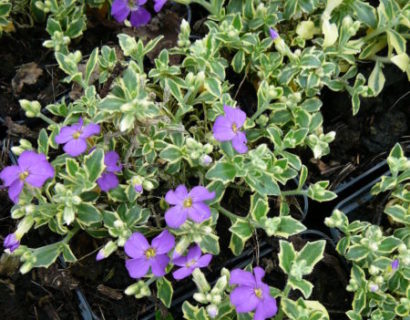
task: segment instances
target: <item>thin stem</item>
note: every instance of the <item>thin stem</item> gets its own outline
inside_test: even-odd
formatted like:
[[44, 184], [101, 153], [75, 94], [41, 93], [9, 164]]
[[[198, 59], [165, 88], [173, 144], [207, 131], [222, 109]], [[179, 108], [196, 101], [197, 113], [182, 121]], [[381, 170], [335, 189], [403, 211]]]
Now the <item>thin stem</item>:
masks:
[[40, 113], [37, 115], [38, 117], [39, 118], [51, 125], [56, 125], [57, 123], [53, 121], [53, 120], [41, 113]]
[[218, 205], [217, 209], [224, 215], [231, 219], [231, 220], [235, 220], [239, 218], [236, 214], [233, 213], [219, 205]]
[[[287, 298], [291, 289], [288, 280], [287, 283], [283, 291], [283, 293], [281, 299], [282, 300], [284, 299], [282, 298]], [[275, 320], [282, 320], [284, 315], [284, 312], [282, 306], [282, 301], [281, 303], [280, 310], [279, 312], [275, 318]]]
[[75, 226], [74, 227], [74, 228], [70, 230], [62, 241], [63, 243], [67, 244], [75, 234], [79, 231], [80, 227], [81, 226], [77, 225]]
[[281, 191], [281, 195], [284, 196], [302, 195], [307, 195], [307, 190], [301, 190], [297, 189], [295, 190]]

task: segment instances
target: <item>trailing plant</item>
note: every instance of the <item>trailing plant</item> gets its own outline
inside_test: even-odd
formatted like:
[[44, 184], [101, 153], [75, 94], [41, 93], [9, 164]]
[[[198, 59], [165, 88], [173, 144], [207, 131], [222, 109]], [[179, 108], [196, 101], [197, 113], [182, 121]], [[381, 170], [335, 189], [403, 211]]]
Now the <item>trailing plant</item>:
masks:
[[410, 160], [406, 158], [400, 145], [396, 144], [391, 151], [387, 160], [392, 176], [384, 176], [372, 189], [372, 193], [376, 195], [382, 192], [390, 192], [390, 198], [384, 209], [387, 219], [385, 226], [379, 226], [363, 221], [356, 220], [349, 223], [348, 219], [341, 211], [336, 211], [325, 221], [329, 227], [336, 227], [346, 235], [338, 242], [337, 251], [352, 263], [351, 276], [347, 290], [354, 292], [352, 308], [347, 314], [350, 319], [395, 319], [399, 316], [404, 319], [409, 318], [410, 307], [409, 275], [410, 267], [410, 199], [409, 195], [410, 179]]

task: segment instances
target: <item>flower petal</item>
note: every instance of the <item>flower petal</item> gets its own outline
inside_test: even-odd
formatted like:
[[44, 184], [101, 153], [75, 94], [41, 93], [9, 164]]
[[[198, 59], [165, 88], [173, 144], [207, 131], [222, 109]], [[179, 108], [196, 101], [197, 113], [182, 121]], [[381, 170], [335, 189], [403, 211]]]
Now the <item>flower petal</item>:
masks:
[[125, 264], [128, 271], [130, 277], [133, 278], [140, 278], [146, 275], [148, 271], [150, 266], [150, 262], [144, 257], [145, 258], [130, 259], [126, 260]]
[[230, 284], [233, 285], [241, 285], [245, 286], [254, 287], [256, 286], [256, 282], [254, 277], [251, 272], [246, 271], [239, 269], [235, 269], [231, 271], [230, 276]]
[[186, 221], [187, 217], [187, 211], [185, 210], [180, 206], [176, 206], [169, 208], [165, 213], [165, 219], [167, 226], [171, 227], [172, 228], [177, 228], [179, 227]]
[[44, 160], [42, 161], [33, 162], [28, 168], [28, 170], [29, 174], [25, 180], [26, 182], [32, 186], [40, 188], [45, 182], [47, 180], [54, 177], [55, 172], [54, 167], [46, 160]]
[[277, 312], [277, 307], [276, 300], [270, 296], [265, 298], [260, 302], [256, 308], [256, 311], [254, 316], [254, 320], [265, 320], [265, 319], [273, 317]]
[[224, 107], [224, 111], [226, 116], [230, 121], [235, 123], [238, 129], [241, 128], [246, 120], [246, 113], [238, 108], [234, 108], [230, 106], [225, 105]]
[[130, 12], [130, 9], [126, 0], [114, 0], [111, 7], [111, 14], [117, 21], [121, 23], [122, 22], [127, 18]]
[[22, 180], [18, 179], [13, 182], [9, 188], [8, 191], [9, 198], [14, 202], [12, 203], [18, 203], [19, 199], [19, 196], [23, 188], [24, 184], [24, 183]]
[[138, 10], [134, 11], [131, 12], [131, 14], [130, 21], [132, 26], [137, 27], [145, 25], [149, 22], [151, 18], [151, 14], [143, 7], [139, 7]]
[[188, 250], [187, 257], [187, 261], [195, 260], [196, 261], [200, 258], [202, 251], [201, 253], [201, 248], [197, 245], [194, 246]]
[[188, 196], [191, 197], [192, 201], [195, 202], [210, 200], [214, 199], [215, 197], [215, 192], [210, 192], [206, 187], [200, 186], [196, 186], [190, 191]]
[[257, 306], [259, 304], [259, 300], [256, 296], [254, 290], [254, 288], [245, 286], [241, 286], [236, 288], [232, 291], [230, 295], [230, 299], [231, 303], [235, 306], [237, 312], [240, 313], [245, 313], [253, 311]]
[[14, 165], [6, 167], [0, 172], [0, 180], [1, 178], [4, 182], [4, 185], [8, 187], [16, 180], [19, 179], [19, 176], [21, 172], [19, 167], [17, 165]]
[[73, 135], [77, 130], [71, 126], [64, 126], [66, 127], [62, 127], [58, 135], [55, 136], [55, 142], [58, 144], [63, 144], [73, 139]]
[[166, 254], [174, 247], [175, 243], [175, 239], [173, 235], [167, 230], [164, 230], [156, 237], [152, 240], [152, 247], [155, 248], [157, 254], [159, 255]]
[[41, 153], [39, 154], [33, 151], [24, 151], [19, 157], [17, 161], [21, 171], [27, 170], [36, 165], [37, 163], [42, 162], [47, 162], [47, 159], [45, 155]]
[[145, 260], [145, 251], [151, 247], [145, 237], [141, 233], [135, 232], [128, 239], [125, 243], [124, 246], [124, 250], [127, 255], [132, 258], [140, 258], [144, 257]]
[[86, 139], [94, 135], [98, 135], [100, 132], [100, 126], [97, 124], [91, 123], [82, 128], [82, 132], [80, 136], [80, 138]]
[[192, 207], [187, 210], [189, 218], [196, 223], [200, 223], [208, 219], [211, 215], [211, 211], [208, 205], [205, 204], [201, 202], [196, 202], [194, 203], [193, 203]]
[[183, 279], [191, 275], [194, 269], [195, 268], [187, 267], [183, 267], [173, 272], [172, 274], [174, 278], [174, 279], [179, 280]]
[[174, 258], [172, 261], [172, 263], [178, 266], [182, 267], [186, 265], [187, 261], [188, 261], [186, 256], [181, 256]]
[[17, 239], [15, 234], [14, 233], [10, 233], [12, 234], [7, 235], [4, 239], [3, 245], [5, 249], [9, 249], [11, 253], [12, 252], [18, 248], [20, 244], [19, 240]]
[[70, 141], [64, 145], [63, 150], [68, 154], [74, 157], [80, 155], [85, 152], [87, 148], [87, 144], [85, 140], [80, 138], [78, 139], [74, 139]]
[[262, 280], [263, 276], [264, 278], [265, 272], [261, 267], [256, 267], [253, 269], [254, 277], [255, 275], [256, 286], [259, 287], [263, 284]]
[[104, 157], [104, 163], [106, 167], [106, 171], [111, 172], [116, 172], [121, 171], [122, 167], [122, 164], [118, 165], [119, 159], [120, 161], [120, 157], [117, 152], [113, 151], [110, 151], [106, 153]]
[[164, 6], [167, 1], [168, 0], [154, 0], [155, 4], [154, 3], [154, 8], [155, 12], [157, 12], [161, 11], [162, 7]]
[[188, 193], [188, 192], [185, 186], [184, 185], [180, 185], [174, 190], [176, 191], [170, 190], [168, 191], [165, 197], [165, 201], [169, 204], [174, 205], [183, 205], [184, 199], [187, 197]]
[[210, 254], [206, 254], [199, 258], [196, 264], [197, 267], [202, 268], [207, 267], [211, 261], [212, 259], [212, 255]]
[[119, 181], [117, 177], [114, 173], [110, 172], [105, 172], [107, 173], [103, 173], [100, 178], [98, 178], [96, 182], [102, 191], [107, 192], [111, 190], [116, 188], [119, 184]]
[[235, 135], [235, 134], [232, 129], [232, 121], [230, 121], [227, 117], [223, 116], [218, 116], [215, 121], [213, 127], [213, 132], [214, 138], [218, 141], [228, 141], [233, 139]]
[[170, 260], [170, 258], [165, 254], [161, 255], [158, 255], [151, 259], [151, 269], [153, 274], [158, 277], [162, 276], [165, 274], [165, 270]]
[[139, 6], [140, 4], [140, 6], [145, 4], [147, 1], [148, 0], [137, 0], [136, 3], [137, 1]]
[[248, 148], [246, 144], [247, 143], [247, 139], [245, 133], [241, 132], [237, 132], [235, 136], [232, 140], [232, 145], [235, 150], [239, 153], [242, 154], [247, 152], [248, 150]]

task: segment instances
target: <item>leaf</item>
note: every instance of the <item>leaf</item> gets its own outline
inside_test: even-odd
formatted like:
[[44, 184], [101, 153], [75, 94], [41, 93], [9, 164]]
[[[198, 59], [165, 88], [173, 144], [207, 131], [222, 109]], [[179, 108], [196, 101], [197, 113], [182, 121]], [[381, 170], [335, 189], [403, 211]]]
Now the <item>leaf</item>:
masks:
[[280, 248], [279, 259], [279, 265], [282, 270], [287, 274], [289, 274], [291, 270], [291, 267], [296, 257], [296, 253], [291, 243], [280, 239], [279, 244]]
[[309, 298], [312, 292], [313, 288], [313, 284], [306, 280], [302, 279], [297, 279], [293, 277], [290, 277], [288, 281], [289, 284], [293, 290], [297, 289], [302, 292], [302, 293], [306, 299]]
[[306, 274], [310, 274], [313, 270], [314, 266], [323, 258], [323, 253], [325, 248], [326, 242], [325, 240], [317, 240], [319, 241], [311, 242], [307, 243], [303, 248], [298, 254], [298, 256], [297, 260], [299, 261], [304, 260], [306, 264], [305, 266], [304, 273]]
[[261, 171], [256, 171], [248, 174], [245, 178], [245, 180], [251, 188], [263, 196], [268, 195], [276, 196], [280, 194], [280, 190], [279, 186], [272, 175], [266, 173]]
[[245, 54], [243, 50], [238, 50], [234, 57], [233, 58], [231, 64], [233, 69], [236, 73], [240, 73], [243, 69], [245, 65]]
[[405, 53], [406, 53], [406, 41], [404, 37], [394, 30], [389, 30], [387, 33], [387, 40], [389, 44], [389, 46], [392, 46], [399, 55]]
[[233, 164], [226, 162], [216, 162], [214, 166], [210, 168], [206, 174], [206, 178], [210, 180], [218, 180], [224, 182], [232, 181], [235, 179], [236, 173], [236, 168]]
[[43, 267], [47, 268], [48, 267], [53, 263], [55, 262], [61, 251], [61, 244], [62, 243], [59, 242], [52, 244], [41, 247], [36, 249], [32, 249], [32, 256], [35, 258], [33, 263], [32, 264], [32, 268], [36, 268]]
[[37, 142], [38, 140], [38, 152], [47, 155], [48, 153], [49, 148], [47, 131], [44, 128], [40, 130], [39, 136]]
[[89, 179], [89, 181], [94, 182], [99, 178], [104, 170], [105, 167], [104, 162], [104, 153], [102, 149], [97, 149], [92, 152], [92, 153], [87, 155], [84, 157], [85, 161], [85, 167], [87, 175]]
[[84, 78], [86, 83], [89, 84], [89, 82], [91, 78], [91, 76], [98, 62], [98, 55], [99, 51], [97, 46], [92, 52], [87, 62], [85, 70], [85, 74]]
[[261, 221], [264, 217], [265, 219], [269, 211], [269, 205], [267, 197], [263, 197], [261, 196], [257, 193], [256, 193], [251, 196], [250, 214], [252, 218], [256, 221]]
[[243, 250], [245, 245], [245, 241], [233, 233], [232, 232], [231, 237], [229, 247], [235, 256], [237, 256], [241, 254]]
[[251, 226], [247, 220], [241, 218], [237, 218], [233, 225], [229, 228], [230, 231], [244, 241], [248, 240], [252, 235], [253, 231]]
[[201, 240], [199, 244], [201, 248], [204, 252], [210, 253], [214, 255], [218, 255], [220, 252], [219, 242], [219, 238], [217, 235], [210, 233], [211, 234], [206, 234], [201, 236]]
[[359, 261], [367, 257], [368, 254], [370, 253], [369, 248], [361, 245], [352, 245], [346, 254], [346, 258], [353, 261]]
[[164, 276], [156, 281], [157, 289], [157, 297], [162, 301], [165, 306], [169, 308], [171, 305], [173, 293], [173, 288], [170, 281], [168, 281]]
[[98, 209], [94, 207], [94, 206], [87, 203], [81, 203], [77, 208], [77, 217], [78, 221], [88, 226], [94, 223], [100, 222], [102, 220], [102, 216]]
[[222, 95], [222, 88], [220, 82], [214, 78], [207, 78], [205, 81], [204, 85], [205, 89], [209, 92], [214, 96], [218, 98], [220, 98]]
[[182, 154], [181, 149], [173, 145], [168, 145], [167, 147], [160, 152], [160, 157], [165, 160], [166, 160], [171, 163], [175, 163], [176, 162], [182, 158]]
[[377, 61], [374, 68], [369, 77], [368, 83], [369, 87], [373, 90], [374, 94], [374, 96], [376, 96], [380, 93], [384, 86], [385, 82], [385, 78], [382, 69], [382, 65], [383, 64], [378, 61]]

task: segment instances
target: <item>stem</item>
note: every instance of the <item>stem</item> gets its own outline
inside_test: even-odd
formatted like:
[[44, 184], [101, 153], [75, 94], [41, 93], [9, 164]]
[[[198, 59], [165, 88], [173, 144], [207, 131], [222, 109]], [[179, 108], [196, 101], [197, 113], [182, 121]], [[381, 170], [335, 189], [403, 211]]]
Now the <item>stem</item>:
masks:
[[156, 281], [157, 277], [151, 277], [151, 278], [147, 280], [145, 284], [148, 286], [152, 284], [152, 283]]
[[[286, 298], [287, 298], [291, 289], [291, 288], [288, 282], [287, 283], [283, 291], [283, 294], [281, 299]], [[284, 312], [282, 307], [282, 303], [281, 302], [281, 307], [279, 311], [279, 312], [275, 318], [275, 320], [282, 320], [284, 315]]]
[[63, 243], [67, 244], [75, 234], [79, 231], [80, 227], [81, 226], [77, 225], [75, 226], [74, 227], [74, 228], [70, 230], [62, 241]]
[[231, 220], [235, 220], [239, 218], [236, 214], [233, 213], [219, 205], [218, 205], [217, 209], [224, 215], [231, 219]]
[[307, 190], [303, 190], [295, 189], [297, 190], [281, 191], [281, 195], [284, 196], [302, 195], [307, 195]]
[[37, 115], [38, 117], [39, 118], [51, 125], [56, 125], [57, 123], [53, 121], [53, 120], [41, 113], [40, 113]]

